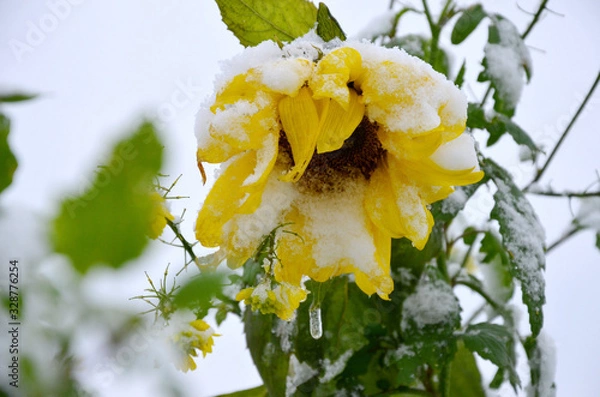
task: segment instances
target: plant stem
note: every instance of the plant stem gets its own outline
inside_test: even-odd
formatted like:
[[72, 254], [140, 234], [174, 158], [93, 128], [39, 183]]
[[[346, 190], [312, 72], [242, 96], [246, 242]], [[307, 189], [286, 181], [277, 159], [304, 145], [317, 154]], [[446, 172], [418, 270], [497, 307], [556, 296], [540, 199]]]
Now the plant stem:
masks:
[[546, 250], [546, 254], [547, 254], [558, 246], [565, 242], [576, 234], [584, 229], [585, 228], [575, 226], [557, 240], [551, 244], [550, 244]]
[[[173, 232], [175, 236], [181, 243], [185, 250], [190, 256], [192, 261], [198, 266], [200, 265], [199, 261], [193, 250], [192, 246], [185, 238], [181, 233], [177, 225], [171, 220], [167, 219], [167, 224]], [[187, 267], [187, 262], [186, 265]]]
[[441, 369], [439, 385], [439, 391], [441, 397], [450, 397], [450, 367], [453, 363], [449, 362], [443, 365]]
[[505, 310], [499, 304], [481, 288], [475, 284], [469, 281], [462, 279], [464, 280], [457, 280], [455, 285], [463, 285], [469, 288], [480, 295], [482, 297], [497, 311], [501, 313]]
[[533, 190], [533, 191], [530, 190], [525, 193], [545, 196], [552, 197], [558, 197], [562, 198], [567, 197], [567, 198], [576, 197], [582, 198], [589, 197], [600, 197], [600, 191], [590, 192], [576, 192], [566, 191], [562, 192], [546, 191], [537, 191]]
[[529, 34], [537, 23], [548, 2], [548, 0], [543, 0], [538, 8], [538, 9], [529, 25], [521, 36], [522, 39], [525, 39]]
[[545, 162], [541, 169], [539, 169], [535, 177], [525, 189], [526, 190], [533, 184], [540, 180], [542, 176], [546, 170], [564, 141], [566, 137], [575, 123], [581, 113], [587, 104], [598, 84], [600, 80], [600, 70], [593, 84], [587, 94], [584, 100], [573, 117], [548, 157]]

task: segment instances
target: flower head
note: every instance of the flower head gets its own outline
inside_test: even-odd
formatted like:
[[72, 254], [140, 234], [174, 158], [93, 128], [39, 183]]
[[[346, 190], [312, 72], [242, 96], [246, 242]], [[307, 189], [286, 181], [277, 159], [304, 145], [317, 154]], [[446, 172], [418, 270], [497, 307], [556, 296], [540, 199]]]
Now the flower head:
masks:
[[184, 353], [183, 361], [180, 362], [178, 366], [182, 371], [195, 370], [197, 366], [193, 358], [198, 356], [197, 351], [201, 351], [204, 358], [207, 353], [211, 353], [214, 342], [213, 338], [220, 335], [215, 333], [213, 329], [204, 321], [198, 318], [197, 320], [191, 321], [186, 329], [180, 331], [175, 337], [175, 341], [176, 343]]
[[[393, 287], [390, 271], [390, 238], [406, 237], [420, 250], [427, 242], [434, 220], [427, 206], [448, 196], [455, 186], [473, 183], [481, 179], [472, 138], [464, 133], [466, 118], [466, 99], [459, 89], [425, 63], [401, 50], [384, 48], [365, 43], [340, 43], [335, 48], [301, 39], [281, 49], [270, 41], [249, 49], [229, 64], [230, 74], [218, 87], [213, 101], [199, 112], [197, 124], [199, 162], [222, 163], [220, 174], [200, 210], [196, 226], [196, 237], [205, 247], [221, 246], [233, 266], [244, 264], [263, 237], [284, 222], [292, 233], [281, 235], [277, 248], [278, 261], [274, 269], [275, 281], [300, 288], [305, 275], [319, 282], [341, 274], [353, 273], [358, 286], [369, 295], [376, 293], [386, 300]], [[265, 299], [252, 300], [256, 290], [242, 294], [256, 305]]]

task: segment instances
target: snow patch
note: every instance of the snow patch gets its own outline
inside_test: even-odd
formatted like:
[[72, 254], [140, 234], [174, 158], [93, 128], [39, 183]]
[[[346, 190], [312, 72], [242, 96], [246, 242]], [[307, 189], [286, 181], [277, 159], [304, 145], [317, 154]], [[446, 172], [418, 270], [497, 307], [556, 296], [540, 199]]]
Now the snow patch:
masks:
[[290, 357], [289, 365], [288, 374], [286, 378], [286, 397], [292, 396], [296, 391], [297, 387], [301, 385], [310, 379], [318, 373], [318, 371], [309, 366], [307, 363], [300, 363], [293, 353]]

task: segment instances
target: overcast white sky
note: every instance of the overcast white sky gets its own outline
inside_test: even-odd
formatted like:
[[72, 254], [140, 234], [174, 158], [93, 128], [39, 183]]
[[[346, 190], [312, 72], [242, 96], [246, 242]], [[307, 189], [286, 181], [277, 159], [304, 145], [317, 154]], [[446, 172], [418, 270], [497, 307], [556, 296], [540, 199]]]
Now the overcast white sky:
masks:
[[[175, 209], [188, 208], [188, 221], [193, 220], [204, 193], [196, 167], [193, 125], [195, 110], [212, 89], [213, 76], [219, 72], [219, 62], [237, 54], [242, 48], [222, 23], [215, 3], [205, 0], [53, 1], [26, 2], [0, 1], [0, 89], [14, 88], [42, 94], [34, 101], [2, 108], [14, 120], [10, 141], [21, 163], [13, 186], [0, 197], [0, 207], [19, 206], [50, 214], [66, 192], [72, 192], [87, 179], [110, 144], [144, 115], [159, 117], [168, 156], [165, 174], [184, 174], [177, 193], [191, 195], [190, 201], [176, 204]], [[600, 4], [595, 0], [550, 0], [549, 7], [559, 15], [548, 13], [527, 40], [534, 62], [533, 80], [524, 93], [516, 120], [537, 139], [549, 145], [556, 141], [596, 76], [600, 63]], [[557, 384], [560, 396], [595, 396], [600, 388], [600, 308], [597, 281], [600, 277], [600, 252], [594, 248], [594, 235], [588, 231], [554, 251], [547, 260], [546, 332], [555, 340], [558, 350]], [[257, 385], [261, 383], [249, 359], [239, 324], [231, 320], [222, 329], [213, 354], [199, 362], [198, 371], [179, 377], [199, 395], [209, 395]], [[600, 96], [597, 92], [542, 182], [551, 182], [556, 189], [582, 189], [594, 181], [598, 168]], [[373, 17], [385, 11], [390, 1], [327, 0], [331, 11], [350, 35], [359, 31]], [[566, 200], [533, 197], [534, 203], [551, 242], [557, 239], [572, 218]], [[138, 294], [145, 285], [143, 269], [158, 277], [168, 261], [176, 262], [179, 252], [157, 252], [156, 263], [140, 265], [128, 273], [134, 280], [114, 280], [113, 294], [125, 298]], [[486, 8], [507, 15], [522, 30], [531, 17], [516, 7], [534, 11], [538, 1], [483, 2]], [[477, 76], [486, 30], [480, 27], [479, 36], [471, 38], [462, 46], [456, 64], [466, 55], [471, 62], [470, 77]], [[530, 178], [520, 172], [511, 142], [502, 142], [498, 150], [506, 166], [516, 172], [515, 181], [522, 185]], [[422, 31], [425, 26], [409, 18], [403, 32]], [[478, 87], [466, 87], [468, 95], [482, 95]], [[15, 40], [30, 46], [15, 52]]]

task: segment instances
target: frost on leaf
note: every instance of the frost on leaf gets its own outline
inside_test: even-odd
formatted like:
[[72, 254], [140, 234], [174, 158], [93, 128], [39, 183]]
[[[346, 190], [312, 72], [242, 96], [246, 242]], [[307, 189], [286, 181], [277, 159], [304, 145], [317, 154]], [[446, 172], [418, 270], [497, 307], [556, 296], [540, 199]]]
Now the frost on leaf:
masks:
[[512, 117], [521, 95], [525, 80], [529, 80], [531, 73], [531, 58], [527, 48], [515, 26], [509, 21], [496, 14], [489, 29], [488, 45], [487, 43], [484, 50], [485, 54], [484, 64], [485, 70], [479, 77], [479, 81], [490, 80], [495, 90], [494, 96], [495, 104], [494, 109], [498, 112]]
[[544, 246], [545, 234], [531, 205], [520, 190], [512, 183], [510, 175], [499, 166], [488, 159], [485, 168], [487, 173], [494, 181], [498, 189], [494, 195], [495, 205], [491, 214], [492, 218], [498, 220], [503, 241], [503, 245], [509, 255], [512, 271], [514, 275], [521, 283], [524, 302], [528, 308], [532, 332], [535, 336], [540, 332], [543, 322], [542, 306], [545, 302], [545, 282], [542, 272], [545, 266], [545, 250]]

